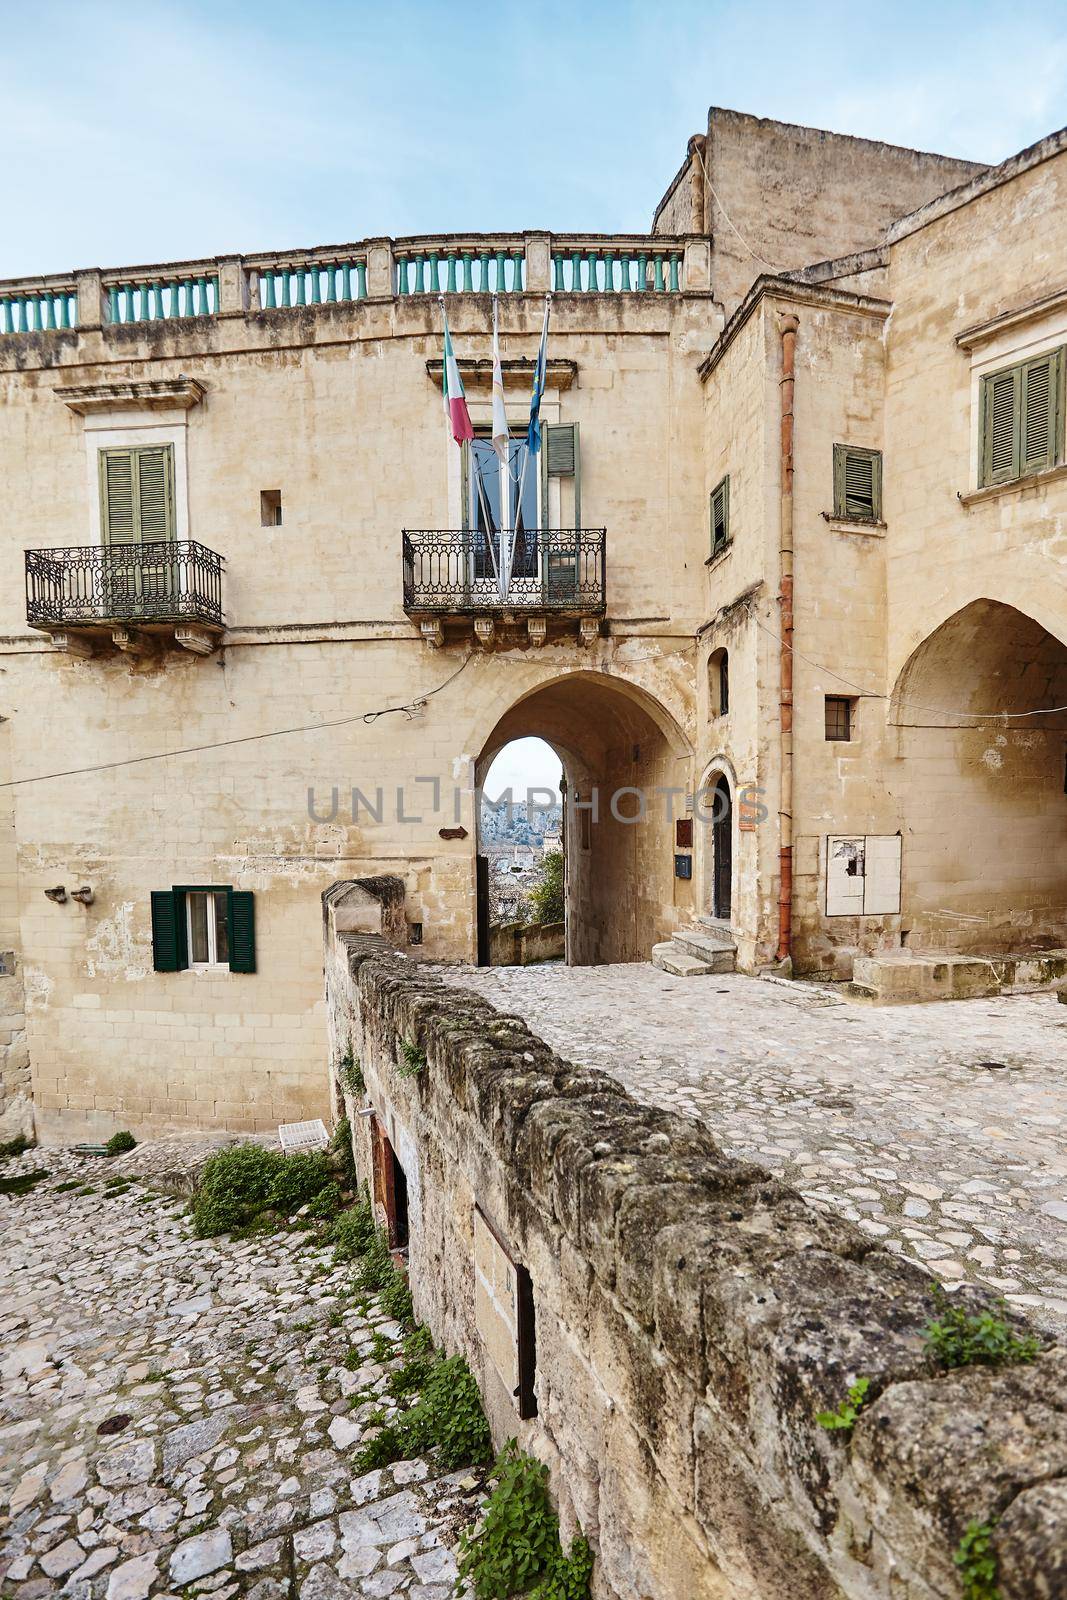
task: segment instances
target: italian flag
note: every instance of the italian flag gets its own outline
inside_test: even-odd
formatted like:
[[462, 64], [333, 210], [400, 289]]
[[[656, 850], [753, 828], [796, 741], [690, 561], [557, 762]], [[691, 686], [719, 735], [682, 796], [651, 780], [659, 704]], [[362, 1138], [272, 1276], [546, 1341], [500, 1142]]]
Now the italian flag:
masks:
[[459, 444], [472, 440], [474, 436], [462, 382], [452, 344], [446, 316], [444, 322], [443, 403], [446, 419], [450, 426], [453, 438]]

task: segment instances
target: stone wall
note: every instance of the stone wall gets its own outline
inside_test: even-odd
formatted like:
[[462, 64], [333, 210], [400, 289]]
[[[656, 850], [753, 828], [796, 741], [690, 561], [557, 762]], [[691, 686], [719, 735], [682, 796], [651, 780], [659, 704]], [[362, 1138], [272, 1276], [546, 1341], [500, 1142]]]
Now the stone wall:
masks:
[[565, 952], [565, 924], [561, 921], [547, 924], [532, 923], [526, 924], [511, 922], [493, 925], [490, 929], [490, 966], [526, 965], [538, 962], [563, 959]]
[[[512, 1436], [550, 1465], [565, 1536], [580, 1526], [598, 1556], [593, 1590], [599, 1600], [882, 1600], [931, 1600], [960, 1594], [952, 1556], [968, 1521], [996, 1518], [1002, 1600], [1060, 1593], [1067, 1486], [1067, 1418], [1061, 1400], [1067, 1353], [1050, 1349], [1030, 1367], [933, 1375], [922, 1350], [930, 1303], [924, 1278], [846, 1223], [813, 1213], [795, 1193], [755, 1166], [727, 1158], [695, 1121], [639, 1105], [610, 1077], [560, 1060], [518, 1020], [444, 985], [366, 936], [334, 932], [327, 915], [327, 1004], [335, 1062], [351, 1040], [367, 1087], [348, 1113], [370, 1109], [406, 1175], [410, 1230], [409, 1269], [416, 1311], [450, 1351], [463, 1351], [477, 1375], [497, 1444]], [[482, 1333], [474, 1263], [475, 1208], [532, 1282], [536, 1339], [536, 1416], [520, 1420], [512, 1390]], [[871, 1380], [871, 1401], [851, 1436], [825, 1432], [814, 1419], [863, 1374]], [[355, 1159], [370, 1174], [371, 1116], [353, 1116]], [[424, 1052], [427, 1064], [415, 1079], [395, 1071], [400, 1040]]]

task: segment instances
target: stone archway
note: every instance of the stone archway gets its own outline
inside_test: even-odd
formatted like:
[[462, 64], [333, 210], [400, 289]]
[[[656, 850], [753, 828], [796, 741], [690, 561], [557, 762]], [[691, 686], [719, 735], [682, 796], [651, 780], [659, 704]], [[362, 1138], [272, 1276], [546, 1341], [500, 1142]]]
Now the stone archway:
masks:
[[888, 776], [899, 796], [904, 826], [902, 932], [909, 948], [977, 954], [1061, 948], [1067, 942], [1067, 713], [1055, 708], [1067, 706], [1067, 646], [1032, 617], [1002, 602], [982, 597], [950, 616], [913, 651], [898, 677], [890, 707], [890, 729], [895, 732], [899, 777]]
[[[540, 736], [561, 756], [568, 798], [564, 823], [568, 963], [581, 965], [649, 959], [652, 947], [693, 914], [692, 848], [678, 849], [675, 820], [685, 816], [685, 793], [691, 781], [691, 750], [672, 715], [646, 691], [606, 674], [581, 671], [547, 681], [521, 698], [505, 711], [487, 737], [475, 766], [479, 789], [495, 755], [515, 738]], [[690, 862], [690, 877], [677, 876], [676, 856]]]

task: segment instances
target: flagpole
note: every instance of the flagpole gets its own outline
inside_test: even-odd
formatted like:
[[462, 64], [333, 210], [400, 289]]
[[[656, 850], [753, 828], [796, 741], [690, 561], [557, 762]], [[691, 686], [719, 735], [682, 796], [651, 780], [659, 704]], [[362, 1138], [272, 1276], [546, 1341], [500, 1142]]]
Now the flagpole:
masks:
[[[530, 453], [528, 440], [523, 458], [518, 489], [516, 522], [521, 515], [524, 487]], [[513, 528], [511, 536], [508, 573], [510, 582], [510, 576], [513, 565], [517, 530]], [[544, 340], [547, 328], [551, 296], [546, 294], [542, 342]]]
[[[498, 464], [499, 533], [500, 541], [500, 580], [498, 585], [502, 601], [506, 601], [510, 584], [511, 567], [510, 546], [505, 560], [505, 527], [508, 519], [510, 483], [507, 472], [507, 459], [510, 452], [510, 437], [507, 430], [506, 415], [498, 416], [498, 407], [502, 414], [504, 409], [503, 383], [499, 356], [498, 296], [495, 292], [492, 297], [493, 325], [493, 382], [494, 396], [493, 419], [493, 446], [497, 454]], [[502, 436], [497, 432], [502, 422], [505, 431]], [[501, 448], [500, 437], [505, 441]]]

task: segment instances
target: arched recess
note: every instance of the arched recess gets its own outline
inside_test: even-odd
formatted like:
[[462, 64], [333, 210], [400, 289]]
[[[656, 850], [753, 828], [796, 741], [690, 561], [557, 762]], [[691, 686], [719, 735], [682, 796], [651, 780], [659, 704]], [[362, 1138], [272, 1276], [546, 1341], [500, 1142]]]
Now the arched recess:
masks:
[[474, 770], [479, 789], [496, 754], [515, 738], [542, 737], [560, 756], [568, 789], [564, 824], [568, 963], [582, 965], [648, 959], [653, 945], [690, 917], [693, 905], [693, 880], [675, 875], [675, 856], [692, 857], [691, 848], [677, 849], [675, 819], [685, 815], [684, 795], [692, 777], [690, 748], [675, 719], [655, 697], [622, 680], [589, 671], [557, 677], [526, 693], [506, 710], [486, 736]]
[[889, 774], [889, 786], [899, 797], [904, 828], [902, 926], [909, 948], [992, 954], [1063, 947], [1067, 937], [1067, 713], [1054, 708], [1067, 706], [1067, 645], [1034, 618], [1003, 602], [981, 597], [954, 613], [916, 648], [901, 670], [890, 703], [890, 726], [895, 729], [899, 779]]
[[737, 839], [736, 772], [726, 755], [717, 755], [705, 767], [696, 793], [694, 809], [694, 832], [697, 848], [697, 868], [699, 884], [699, 911], [703, 916], [729, 923], [738, 911], [737, 876], [738, 843]]

